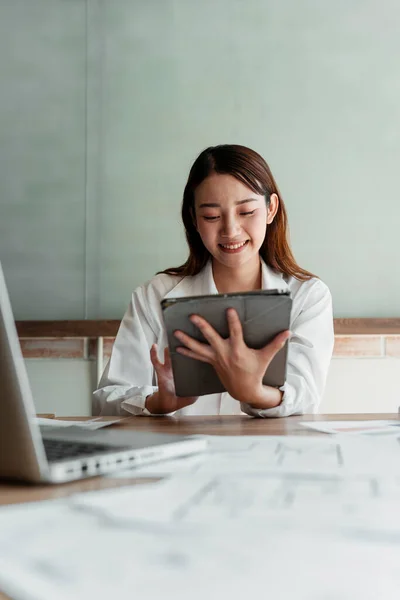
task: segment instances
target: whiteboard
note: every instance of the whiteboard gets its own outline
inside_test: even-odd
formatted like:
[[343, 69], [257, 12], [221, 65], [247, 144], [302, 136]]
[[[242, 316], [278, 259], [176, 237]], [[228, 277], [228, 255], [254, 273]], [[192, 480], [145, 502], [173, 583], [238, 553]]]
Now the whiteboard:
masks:
[[400, 311], [400, 247], [398, 236], [400, 217], [400, 152], [399, 3], [391, 0], [381, 2], [292, 0], [277, 3], [272, 0], [153, 0], [147, 3], [136, 0], [91, 1], [35, 0], [20, 0], [0, 5], [0, 67], [3, 83], [0, 104], [0, 254], [17, 319], [121, 318], [133, 289], [162, 269], [183, 263], [188, 253], [180, 220], [180, 201], [191, 164], [204, 147], [221, 143], [241, 143], [260, 152], [269, 163], [287, 207], [294, 255], [301, 266], [317, 274], [332, 290], [335, 317], [397, 317]]

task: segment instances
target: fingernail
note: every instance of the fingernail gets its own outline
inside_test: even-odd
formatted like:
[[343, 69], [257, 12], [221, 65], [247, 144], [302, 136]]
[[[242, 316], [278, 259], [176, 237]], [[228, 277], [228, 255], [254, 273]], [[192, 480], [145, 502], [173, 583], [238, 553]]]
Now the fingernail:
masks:
[[192, 315], [191, 314], [190, 319], [193, 323], [197, 324], [199, 321], [198, 317], [196, 315]]

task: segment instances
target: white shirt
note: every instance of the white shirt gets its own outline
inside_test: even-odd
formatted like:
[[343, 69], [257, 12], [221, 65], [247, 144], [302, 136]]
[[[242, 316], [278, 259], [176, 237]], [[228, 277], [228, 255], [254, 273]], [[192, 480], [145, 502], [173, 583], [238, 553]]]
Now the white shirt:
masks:
[[[176, 411], [175, 415], [219, 415], [246, 414], [262, 417], [277, 417], [316, 412], [324, 390], [334, 342], [332, 306], [331, 295], [326, 285], [317, 278], [302, 282], [292, 277], [286, 277], [275, 272], [262, 261], [262, 289], [288, 289], [292, 297], [291, 329], [292, 335], [289, 341], [287, 375], [286, 383], [280, 389], [284, 392], [280, 406], [264, 410], [254, 409], [250, 405], [238, 402], [227, 393], [212, 394], [199, 397], [195, 403]], [[182, 278], [165, 274], [159, 274], [133, 292], [131, 301], [121, 323], [110, 358], [99, 384], [99, 389], [94, 392], [94, 412], [103, 415], [150, 415], [145, 406], [146, 397], [157, 390], [156, 374], [150, 359], [150, 349], [153, 343], [158, 343], [159, 359], [163, 361], [164, 348], [168, 345], [162, 317], [160, 302], [163, 298], [213, 294], [218, 293], [213, 277], [211, 260], [205, 268], [196, 276]]]

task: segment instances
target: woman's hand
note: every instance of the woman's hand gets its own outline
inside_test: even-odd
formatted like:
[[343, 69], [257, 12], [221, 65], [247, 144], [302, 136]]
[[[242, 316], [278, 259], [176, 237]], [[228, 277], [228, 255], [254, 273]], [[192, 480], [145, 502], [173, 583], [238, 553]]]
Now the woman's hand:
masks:
[[267, 345], [260, 349], [251, 349], [244, 343], [242, 326], [236, 310], [228, 309], [227, 314], [229, 329], [229, 338], [223, 339], [205, 319], [196, 315], [190, 317], [192, 322], [199, 328], [209, 345], [197, 341], [180, 331], [175, 331], [175, 335], [186, 347], [178, 347], [177, 351], [186, 356], [211, 364], [218, 375], [221, 382], [231, 396], [239, 401], [247, 403], [257, 408], [269, 408], [280, 404], [283, 393], [275, 388], [263, 385], [262, 381], [266, 370], [273, 358], [282, 347], [290, 336], [290, 331], [281, 332]]
[[155, 344], [151, 347], [150, 354], [151, 361], [157, 374], [158, 386], [158, 391], [146, 398], [145, 408], [154, 414], [163, 414], [170, 413], [192, 404], [196, 401], [198, 397], [177, 397], [175, 393], [175, 388], [172, 369], [168, 347], [164, 351], [164, 364], [158, 360], [157, 351], [157, 345]]

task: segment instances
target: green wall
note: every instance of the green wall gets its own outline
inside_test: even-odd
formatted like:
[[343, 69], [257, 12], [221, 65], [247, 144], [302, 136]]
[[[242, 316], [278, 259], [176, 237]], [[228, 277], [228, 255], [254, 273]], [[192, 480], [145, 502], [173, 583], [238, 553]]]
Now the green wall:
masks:
[[257, 0], [4, 0], [0, 2], [0, 254], [17, 319], [119, 318], [125, 309], [132, 289], [161, 269], [185, 261], [186, 249], [179, 215], [181, 196], [191, 163], [204, 146], [221, 143], [242, 143], [259, 151], [269, 162], [287, 206], [294, 252], [300, 265], [318, 274], [331, 287], [336, 317], [400, 316], [400, 247], [398, 236], [400, 217], [400, 136], [400, 38], [398, 34], [400, 5], [397, 1]]

